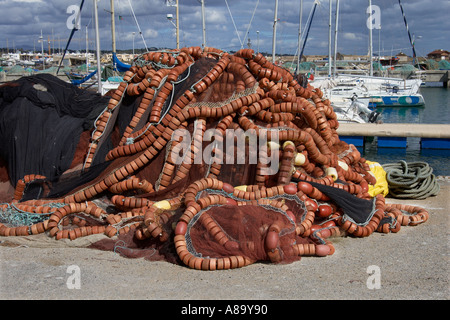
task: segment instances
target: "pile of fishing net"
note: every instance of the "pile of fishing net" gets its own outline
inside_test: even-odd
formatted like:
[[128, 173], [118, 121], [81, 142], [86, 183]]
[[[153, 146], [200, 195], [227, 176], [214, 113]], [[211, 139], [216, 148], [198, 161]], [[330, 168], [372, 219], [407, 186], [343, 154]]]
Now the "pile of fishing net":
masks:
[[[427, 211], [421, 208], [405, 205], [388, 205], [381, 194], [370, 196], [367, 189], [377, 182], [367, 163], [355, 147], [340, 140], [336, 130], [339, 125], [329, 101], [323, 98], [322, 92], [269, 61], [261, 54], [249, 49], [243, 49], [233, 54], [214, 48], [189, 47], [178, 50], [154, 51], [143, 54], [135, 60], [117, 90], [113, 91], [93, 122], [86, 122], [77, 142], [67, 144], [73, 152], [61, 168], [66, 171], [43, 174], [55, 163], [42, 161], [15, 181], [9, 180], [14, 189], [11, 200], [1, 205], [0, 222], [0, 236], [34, 236], [40, 234], [69, 241], [100, 234], [105, 236], [92, 244], [92, 248], [116, 251], [125, 256], [168, 261], [203, 270], [212, 270], [242, 267], [258, 261], [286, 263], [298, 260], [303, 256], [326, 256], [335, 253], [331, 238], [342, 236], [366, 237], [375, 232], [398, 232], [401, 226], [416, 225], [429, 219]], [[7, 158], [3, 152], [3, 176], [13, 177], [15, 153], [27, 145], [27, 140], [16, 141]], [[99, 97], [94, 95], [85, 105], [87, 114], [93, 114]], [[14, 119], [2, 124], [0, 135], [7, 126], [14, 126]], [[4, 96], [7, 89], [14, 86], [1, 87]], [[2, 101], [0, 116], [4, 118]], [[43, 148], [49, 141], [40, 141]]]
[[438, 69], [441, 70], [450, 70], [450, 62], [449, 62], [446, 60], [440, 60], [438, 64]]

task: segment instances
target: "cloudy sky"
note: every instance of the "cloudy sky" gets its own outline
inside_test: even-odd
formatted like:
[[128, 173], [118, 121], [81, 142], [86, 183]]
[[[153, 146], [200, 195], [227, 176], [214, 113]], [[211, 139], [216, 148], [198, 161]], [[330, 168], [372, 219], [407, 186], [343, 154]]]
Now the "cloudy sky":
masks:
[[[275, 4], [275, 0], [205, 0], [206, 16], [206, 44], [227, 51], [236, 50], [247, 46], [250, 37], [252, 48], [271, 53]], [[0, 0], [0, 47], [18, 48], [23, 47], [41, 49], [38, 40], [42, 29], [44, 40], [53, 39], [52, 48], [64, 47], [70, 34], [66, 24], [71, 14], [67, 9], [70, 5], [80, 5], [82, 0]], [[176, 47], [175, 28], [167, 18], [167, 14], [173, 14], [175, 19], [175, 7], [166, 6], [166, 0], [115, 0], [116, 41], [118, 49], [131, 49], [133, 45], [133, 31], [135, 48], [145, 48], [144, 43], [138, 32], [138, 23], [147, 47]], [[403, 0], [402, 4], [408, 23], [411, 35], [415, 37], [416, 55], [423, 56], [436, 49], [450, 50], [450, 0], [425, 1], [421, 0]], [[368, 54], [369, 32], [366, 24], [368, 17], [368, 0], [340, 0], [338, 32], [338, 51], [345, 54]], [[412, 53], [398, 0], [372, 0], [372, 4], [380, 8], [379, 20], [372, 20], [381, 24], [381, 29], [373, 29], [373, 49], [375, 54], [379, 52], [383, 55], [395, 54], [402, 51], [409, 55]], [[301, 0], [279, 0], [278, 7], [277, 40], [276, 51], [280, 54], [294, 54], [297, 50]], [[202, 46], [202, 30], [201, 5], [199, 0], [179, 0], [180, 36], [180, 46]], [[315, 12], [304, 54], [328, 54], [329, 0], [321, 0]], [[81, 15], [81, 30], [77, 31], [69, 48], [75, 50], [85, 50], [86, 25], [88, 27], [89, 47], [93, 50], [95, 33], [94, 27], [93, 0], [85, 0]], [[111, 50], [111, 35], [110, 0], [99, 0], [98, 5], [101, 45], [102, 50]], [[302, 29], [305, 30], [305, 25], [311, 12], [314, 0], [303, 0]], [[336, 0], [332, 0], [333, 36], [334, 38], [334, 17]], [[137, 24], [132, 14], [132, 8], [136, 16]]]

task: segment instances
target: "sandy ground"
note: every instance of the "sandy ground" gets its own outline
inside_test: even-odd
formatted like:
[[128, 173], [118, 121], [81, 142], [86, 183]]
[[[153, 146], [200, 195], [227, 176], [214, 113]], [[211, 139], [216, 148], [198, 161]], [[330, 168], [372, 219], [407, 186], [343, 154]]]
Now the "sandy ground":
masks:
[[[41, 241], [15, 242], [13, 238], [0, 237], [0, 298], [4, 300], [23, 299], [124, 299], [181, 300], [186, 302], [192, 300], [315, 300], [320, 299], [355, 300], [395, 300], [399, 299], [418, 300], [446, 300], [450, 299], [449, 274], [449, 243], [450, 181], [448, 177], [440, 179], [441, 190], [438, 196], [422, 200], [410, 200], [386, 199], [391, 203], [404, 203], [424, 207], [430, 212], [430, 220], [418, 226], [402, 227], [399, 233], [389, 234], [375, 233], [366, 238], [341, 237], [333, 240], [336, 250], [335, 255], [324, 257], [305, 257], [295, 263], [283, 265], [257, 263], [243, 268], [220, 271], [198, 271], [165, 262], [152, 262], [142, 259], [126, 259], [115, 253], [76, 247], [51, 239]], [[373, 286], [379, 282], [379, 288]]]

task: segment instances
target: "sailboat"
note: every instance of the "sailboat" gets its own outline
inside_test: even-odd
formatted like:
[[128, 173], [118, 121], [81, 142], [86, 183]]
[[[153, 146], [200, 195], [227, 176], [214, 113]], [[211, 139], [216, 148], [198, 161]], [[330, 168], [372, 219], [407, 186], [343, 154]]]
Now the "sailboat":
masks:
[[[369, 30], [370, 46], [369, 51], [370, 75], [337, 75], [335, 66], [333, 75], [331, 72], [331, 49], [329, 59], [329, 73], [327, 77], [316, 77], [311, 84], [322, 89], [329, 99], [333, 102], [340, 101], [346, 101], [350, 103], [356, 98], [360, 102], [367, 106], [372, 110], [378, 107], [405, 106], [423, 106], [425, 102], [423, 97], [419, 91], [422, 81], [419, 79], [406, 79], [399, 78], [377, 77], [373, 75], [372, 59], [372, 39], [371, 35], [372, 29], [370, 26]], [[338, 22], [339, 0], [336, 0], [336, 20], [335, 43], [335, 58], [336, 56], [337, 26]], [[330, 1], [330, 18], [331, 16], [331, 0]], [[371, 8], [371, 1], [369, 0], [369, 8]], [[336, 57], [333, 64], [336, 66]], [[330, 23], [330, 35], [331, 33], [331, 21]], [[404, 19], [406, 24], [406, 17]], [[331, 46], [331, 40], [329, 44]], [[401, 7], [401, 2], [399, 1]]]
[[[337, 95], [327, 89], [332, 89], [336, 86], [334, 84], [330, 86], [331, 81], [330, 77], [325, 77], [321, 79], [317, 78], [313, 80], [308, 80], [310, 84], [322, 90], [330, 101], [339, 122], [352, 123], [357, 123], [376, 122], [379, 116], [379, 113], [368, 108], [368, 103], [359, 101], [358, 96], [354, 94], [346, 95]], [[317, 7], [321, 3], [317, 0], [314, 1], [306, 23], [306, 33], [302, 35], [302, 19], [303, 1], [300, 2], [300, 17], [298, 37], [297, 60], [297, 66], [295, 72], [296, 74], [300, 69], [300, 63], [308, 37], [313, 18]], [[331, 0], [330, 1], [329, 48], [329, 57], [331, 57]], [[331, 63], [329, 66], [329, 72], [331, 76]], [[337, 9], [339, 5], [339, 0], [337, 0]]]
[[97, 69], [91, 72], [89, 70], [89, 57], [88, 42], [89, 44], [88, 35], [88, 25], [87, 25], [85, 30], [86, 34], [86, 69], [85, 73], [78, 73], [73, 71], [71, 72], [66, 72], [66, 76], [68, 77], [70, 82], [74, 85], [80, 87], [85, 85], [87, 86], [91, 86], [92, 84], [92, 80], [97, 73]]
[[[88, 67], [88, 38], [87, 26], [86, 29], [86, 69], [87, 73], [82, 75], [68, 74], [66, 73], [71, 83], [77, 86], [89, 85], [87, 87], [95, 87], [91, 80], [95, 78], [95, 83], [97, 83], [97, 92], [104, 96], [108, 91], [116, 89], [123, 80], [123, 78], [119, 75], [110, 76], [106, 80], [102, 80], [102, 73], [100, 44], [99, 37], [98, 14], [98, 9], [97, 2], [100, 0], [93, 0], [94, 6], [95, 27], [96, 37], [96, 48], [97, 68], [93, 72], [89, 72]], [[111, 12], [112, 50], [113, 48], [113, 70], [117, 72], [126, 72], [131, 66], [119, 60], [116, 53], [115, 38], [114, 9], [114, 0], [110, 0]], [[64, 52], [66, 52], [74, 33], [77, 29], [74, 28], [66, 45], [66, 48]], [[80, 13], [85, 1], [83, 0], [80, 6]]]
[[373, 109], [377, 107], [398, 106], [423, 106], [425, 102], [423, 97], [419, 91], [422, 81], [419, 79], [409, 79], [380, 77], [360, 75], [339, 75], [332, 78], [316, 78], [312, 85], [321, 88], [327, 95], [332, 100], [357, 97], [357, 99], [366, 103]]

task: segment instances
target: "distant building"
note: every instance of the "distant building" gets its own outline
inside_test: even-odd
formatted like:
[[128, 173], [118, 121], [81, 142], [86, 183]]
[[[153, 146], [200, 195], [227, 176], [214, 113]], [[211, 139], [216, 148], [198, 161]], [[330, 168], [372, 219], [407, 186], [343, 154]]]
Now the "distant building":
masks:
[[322, 61], [329, 58], [327, 57], [329, 56], [321, 55], [307, 55], [309, 56], [305, 56], [305, 60], [303, 61], [308, 62], [313, 62]]
[[409, 55], [408, 57], [405, 53], [401, 52], [399, 53], [398, 53], [396, 57], [398, 58], [398, 63], [405, 63], [409, 61], [410, 60]]
[[428, 53], [427, 57], [428, 59], [441, 60], [449, 60], [450, 52], [442, 49], [437, 49], [439, 50], [435, 50], [429, 53]]
[[350, 61], [368, 61], [368, 56], [366, 55], [354, 55], [345, 54], [341, 55], [341, 60]]

